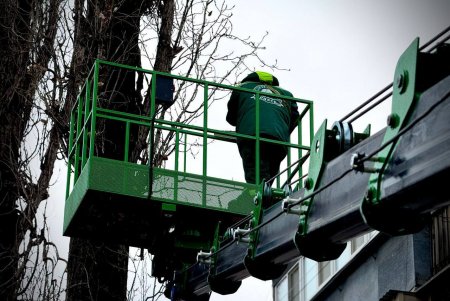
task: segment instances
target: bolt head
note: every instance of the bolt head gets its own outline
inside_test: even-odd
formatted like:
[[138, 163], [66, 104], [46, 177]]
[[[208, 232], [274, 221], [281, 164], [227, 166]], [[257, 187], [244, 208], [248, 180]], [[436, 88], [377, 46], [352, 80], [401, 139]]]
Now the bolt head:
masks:
[[259, 199], [257, 194], [253, 199], [254, 205], [256, 205], [256, 207], [259, 203]]
[[403, 87], [404, 83], [404, 76], [405, 75], [401, 74], [397, 76], [396, 80], [396, 84], [397, 88], [401, 89]]
[[392, 128], [394, 129], [395, 128], [399, 125], [400, 121], [400, 117], [397, 114], [393, 113], [394, 114], [390, 114], [387, 119], [387, 125]]
[[403, 73], [402, 73], [398, 75], [397, 76], [395, 80], [395, 84], [398, 89], [400, 94], [404, 93], [405, 92], [408, 85], [408, 71], [404, 70]]
[[309, 177], [305, 179], [304, 183], [304, 187], [308, 190], [312, 189], [313, 185], [314, 182], [312, 178]]
[[368, 202], [372, 203], [377, 200], [376, 199], [377, 189], [375, 187], [371, 186], [366, 192], [365, 196], [365, 200]]

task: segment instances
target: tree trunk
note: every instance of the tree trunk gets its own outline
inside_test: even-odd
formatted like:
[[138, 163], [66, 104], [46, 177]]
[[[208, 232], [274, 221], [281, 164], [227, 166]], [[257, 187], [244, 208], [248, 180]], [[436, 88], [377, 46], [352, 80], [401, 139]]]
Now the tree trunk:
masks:
[[[46, 18], [39, 18], [37, 12], [43, 12], [43, 3], [27, 0], [19, 1], [1, 1], [0, 8], [0, 92], [1, 97], [0, 110], [0, 262], [0, 300], [15, 300], [17, 291], [23, 272], [18, 269], [19, 255], [19, 247], [28, 229], [34, 235], [33, 222], [37, 208], [42, 200], [48, 197], [47, 191], [58, 147], [58, 133], [53, 133], [52, 140], [48, 144], [44, 160], [41, 164], [41, 174], [36, 184], [25, 175], [23, 163], [25, 159], [21, 155], [20, 150], [26, 136], [26, 129], [31, 117], [31, 111], [36, 101], [35, 96], [38, 84], [47, 70], [47, 66], [53, 53], [53, 43], [55, 38], [60, 0], [52, 0], [46, 3]], [[19, 211], [16, 204], [20, 200], [27, 204], [24, 211]]]
[[[20, 1], [15, 5], [11, 3], [2, 2], [0, 9], [2, 23], [0, 27], [0, 93], [1, 97], [0, 114], [0, 221], [0, 300], [13, 300], [15, 295], [15, 277], [18, 259], [16, 236], [19, 218], [16, 203], [20, 195], [16, 175], [21, 137], [24, 125], [20, 122], [25, 105], [22, 91], [18, 91], [21, 86], [21, 80], [25, 75], [24, 71], [29, 57], [27, 46], [30, 32], [28, 27], [30, 18], [31, 6], [27, 1]], [[13, 36], [13, 28], [18, 34]]]
[[[81, 70], [82, 77], [72, 79], [79, 81], [71, 84], [73, 93], [87, 74], [87, 70], [92, 66], [96, 57], [110, 61], [135, 66], [140, 66], [140, 53], [138, 45], [138, 37], [140, 29], [140, 18], [150, 1], [140, 1], [128, 0], [121, 3], [118, 7], [114, 7], [114, 1], [106, 1], [101, 5], [90, 2], [86, 16], [82, 11], [84, 1], [77, 1], [75, 5], [76, 29], [74, 57], [72, 63], [72, 72], [73, 76], [79, 76]], [[68, 269], [67, 300], [126, 300], [126, 293], [128, 262], [128, 247], [126, 246], [78, 238], [71, 238], [69, 253]], [[136, 92], [136, 81], [134, 73], [122, 73], [106, 71], [101, 71], [99, 76], [104, 84], [100, 92], [106, 93], [106, 98], [110, 99], [112, 95], [108, 95], [111, 86], [116, 83], [120, 83], [114, 90], [114, 103], [101, 104], [106, 108], [135, 113], [139, 111], [139, 99]], [[114, 159], [123, 159], [124, 129], [123, 125], [108, 124], [101, 136], [96, 138], [96, 155]], [[102, 127], [101, 120], [97, 126]], [[73, 94], [69, 97], [76, 98]]]

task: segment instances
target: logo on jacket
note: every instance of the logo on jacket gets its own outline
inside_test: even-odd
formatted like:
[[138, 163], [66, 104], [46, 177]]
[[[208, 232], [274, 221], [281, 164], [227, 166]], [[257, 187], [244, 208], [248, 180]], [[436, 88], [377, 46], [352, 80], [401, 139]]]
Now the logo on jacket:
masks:
[[[283, 101], [280, 99], [272, 98], [268, 96], [264, 95], [260, 95], [259, 99], [269, 104], [275, 105], [281, 107], [283, 107]], [[274, 92], [266, 87], [265, 85], [258, 85], [253, 88], [253, 90], [260, 91], [260, 92], [274, 94]], [[252, 99], [256, 99], [256, 95], [254, 93], [251, 97]]]

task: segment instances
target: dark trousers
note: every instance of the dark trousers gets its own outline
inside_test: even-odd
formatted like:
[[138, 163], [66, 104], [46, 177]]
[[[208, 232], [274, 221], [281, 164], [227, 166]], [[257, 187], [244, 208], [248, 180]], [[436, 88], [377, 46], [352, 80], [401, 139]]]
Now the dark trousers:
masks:
[[[256, 142], [254, 140], [244, 139], [238, 139], [237, 143], [241, 157], [243, 161], [243, 165], [245, 177], [247, 183], [256, 184], [254, 183], [260, 184], [262, 180], [268, 181], [278, 173], [281, 161], [286, 157], [287, 151], [287, 147], [265, 142], [260, 142], [260, 179], [256, 180], [255, 157], [256, 157], [255, 146]], [[266, 138], [276, 140], [275, 138], [268, 136], [260, 136]]]

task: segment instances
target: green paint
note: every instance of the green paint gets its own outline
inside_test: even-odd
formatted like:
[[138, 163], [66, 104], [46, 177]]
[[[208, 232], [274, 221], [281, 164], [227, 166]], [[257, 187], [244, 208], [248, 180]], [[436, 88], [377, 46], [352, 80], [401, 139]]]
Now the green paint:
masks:
[[[417, 37], [402, 55], [399, 59], [397, 65], [394, 78], [393, 96], [391, 113], [390, 117], [394, 126], [388, 126], [383, 139], [382, 144], [394, 137], [400, 130], [405, 125], [415, 101], [415, 86], [419, 40]], [[390, 156], [395, 148], [395, 144], [392, 144], [378, 153], [377, 157], [387, 158], [381, 162], [377, 162], [374, 164], [374, 168], [379, 169], [381, 173], [374, 173], [369, 177], [369, 186], [376, 191], [374, 198], [370, 201], [374, 204], [377, 204], [381, 198], [380, 189], [384, 171], [390, 159]]]
[[[327, 129], [327, 120], [325, 119], [317, 132], [314, 136], [311, 147], [310, 159], [308, 177], [305, 181], [305, 197], [313, 193], [317, 186], [320, 179], [321, 173], [323, 169], [324, 163], [324, 152], [326, 139]], [[298, 235], [307, 235], [307, 228], [308, 218], [313, 200], [313, 198], [310, 198], [302, 203], [302, 208], [304, 208], [300, 214]]]
[[[303, 145], [300, 138], [298, 144], [278, 141], [260, 137], [259, 128], [260, 115], [258, 109], [255, 117], [258, 133], [254, 136], [244, 135], [233, 132], [209, 128], [208, 113], [213, 89], [238, 90], [252, 92], [251, 90], [194, 79], [97, 60], [90, 72], [76, 103], [77, 107], [72, 109], [69, 139], [66, 203], [64, 227], [66, 233], [76, 233], [79, 223], [88, 221], [76, 219], [77, 214], [89, 207], [90, 202], [95, 202], [88, 196], [104, 193], [116, 200], [124, 200], [132, 206], [134, 202], [140, 203], [144, 201], [159, 203], [162, 210], [170, 212], [177, 211], [177, 219], [198, 219], [198, 214], [207, 214], [212, 211], [220, 212], [226, 221], [229, 213], [236, 215], [246, 215], [253, 209], [256, 216], [252, 222], [254, 227], [259, 224], [262, 211], [261, 205], [255, 208], [253, 201], [255, 191], [260, 189], [260, 185], [250, 184], [209, 176], [207, 161], [209, 154], [208, 141], [217, 140], [234, 144], [237, 138], [252, 139], [255, 143], [257, 164], [259, 160], [260, 142], [270, 142], [296, 149], [300, 153], [304, 150], [310, 150], [309, 145]], [[194, 125], [157, 118], [155, 99], [157, 85], [151, 85], [150, 96], [150, 113], [146, 116], [97, 107], [100, 71], [109, 66], [126, 69], [128, 71], [137, 71], [150, 75], [156, 84], [156, 76], [165, 76], [203, 86], [203, 124]], [[152, 168], [153, 184], [153, 193], [148, 200], [149, 166], [128, 162], [130, 153], [133, 147], [130, 143], [131, 131], [135, 126], [157, 129], [175, 133], [174, 170], [167, 168]], [[94, 156], [96, 138], [96, 118], [112, 120], [117, 124], [123, 124], [125, 142], [124, 147], [124, 156], [120, 161]], [[186, 169], [189, 159], [187, 142], [196, 138], [202, 138], [203, 147], [201, 174], [188, 173]], [[309, 114], [309, 124], [299, 121], [299, 129], [303, 126], [304, 130], [312, 124], [312, 101], [304, 100], [280, 95], [279, 98], [292, 100], [303, 106], [304, 117]], [[191, 242], [180, 237], [176, 242], [178, 248], [195, 248], [211, 246], [211, 237]], [[196, 213], [189, 216], [178, 214], [188, 207]], [[238, 206], [228, 207], [231, 202], [239, 197]], [[257, 105], [259, 109], [259, 97], [269, 93], [257, 93]], [[71, 163], [75, 168], [72, 184]], [[258, 178], [261, 168], [257, 165]], [[218, 242], [219, 235], [217, 231], [215, 235]], [[180, 150], [184, 153], [181, 159]], [[152, 140], [148, 144], [152, 148]], [[180, 167], [180, 159], [184, 160]], [[192, 227], [193, 231], [201, 232]], [[179, 149], [183, 143], [183, 150]], [[258, 240], [256, 235], [253, 239]]]

